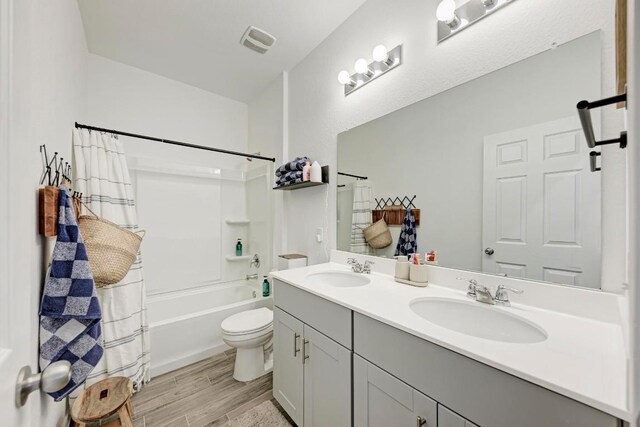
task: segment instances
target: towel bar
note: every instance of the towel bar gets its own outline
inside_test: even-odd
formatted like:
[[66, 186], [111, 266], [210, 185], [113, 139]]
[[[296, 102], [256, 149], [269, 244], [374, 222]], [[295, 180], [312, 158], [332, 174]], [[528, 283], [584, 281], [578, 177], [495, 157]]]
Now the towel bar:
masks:
[[580, 101], [577, 106], [578, 113], [585, 136], [587, 144], [589, 148], [594, 148], [598, 146], [610, 144], [619, 144], [621, 148], [626, 148], [627, 142], [626, 132], [622, 132], [619, 138], [604, 140], [600, 141], [596, 141], [591, 118], [590, 110], [608, 105], [622, 102], [626, 102], [627, 96], [625, 92], [624, 94], [622, 94], [592, 102], [584, 100]]
[[601, 154], [600, 152], [592, 151], [588, 154], [590, 154], [590, 166], [591, 172], [594, 172], [602, 170], [601, 169], [600, 167], [597, 167], [597, 157], [602, 155]]

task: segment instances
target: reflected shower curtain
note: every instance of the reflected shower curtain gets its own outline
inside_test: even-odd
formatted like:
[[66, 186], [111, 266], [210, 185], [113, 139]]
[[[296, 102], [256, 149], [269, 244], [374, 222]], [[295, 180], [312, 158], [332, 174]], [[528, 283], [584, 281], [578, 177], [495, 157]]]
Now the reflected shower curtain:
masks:
[[[107, 377], [116, 376], [127, 376], [133, 381], [135, 390], [139, 390], [149, 379], [150, 351], [149, 335], [145, 300], [146, 294], [140, 251], [136, 260], [124, 279], [118, 283], [97, 288], [102, 310], [102, 327], [104, 343], [104, 355], [101, 361], [87, 378], [85, 387]], [[82, 200], [96, 214], [108, 220], [133, 231], [138, 228], [133, 189], [122, 144], [116, 136], [99, 132], [75, 129], [73, 133], [74, 175], [74, 190], [82, 193]]]
[[373, 250], [366, 241], [363, 234], [363, 230], [372, 224], [372, 211], [373, 207], [372, 194], [372, 189], [369, 183], [364, 181], [357, 181], [353, 183], [353, 200], [352, 225], [350, 247], [350, 252], [362, 254], [374, 254]]

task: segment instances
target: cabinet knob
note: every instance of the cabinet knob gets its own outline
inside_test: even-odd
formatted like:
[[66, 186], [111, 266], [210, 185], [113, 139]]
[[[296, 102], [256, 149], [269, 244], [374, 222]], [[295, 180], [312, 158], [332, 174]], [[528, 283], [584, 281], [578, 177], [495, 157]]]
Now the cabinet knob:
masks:
[[421, 427], [426, 424], [426, 419], [421, 417], [422, 416], [418, 416], [416, 422], [416, 427]]

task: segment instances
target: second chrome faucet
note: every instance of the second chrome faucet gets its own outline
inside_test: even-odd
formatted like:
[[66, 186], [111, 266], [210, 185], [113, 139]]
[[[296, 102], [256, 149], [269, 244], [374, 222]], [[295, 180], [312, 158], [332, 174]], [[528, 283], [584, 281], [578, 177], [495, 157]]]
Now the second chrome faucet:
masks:
[[467, 296], [468, 297], [482, 303], [493, 305], [511, 306], [508, 291], [518, 294], [522, 294], [524, 291], [515, 288], [507, 287], [503, 285], [498, 286], [494, 294], [492, 294], [491, 290], [487, 287], [478, 283], [475, 279], [468, 279], [459, 277], [458, 280], [464, 280], [468, 281]]

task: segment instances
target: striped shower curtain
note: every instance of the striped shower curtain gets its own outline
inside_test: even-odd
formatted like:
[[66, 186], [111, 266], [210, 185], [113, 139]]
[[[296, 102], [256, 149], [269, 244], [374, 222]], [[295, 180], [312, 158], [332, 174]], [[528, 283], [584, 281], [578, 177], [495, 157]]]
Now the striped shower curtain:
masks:
[[[141, 256], [138, 252], [138, 256], [129, 272], [121, 282], [96, 289], [102, 307], [102, 327], [104, 343], [104, 357], [87, 378], [85, 387], [107, 377], [116, 376], [126, 376], [132, 380], [136, 391], [149, 380], [150, 350], [149, 335], [145, 299], [146, 295]], [[116, 136], [99, 132], [75, 129], [73, 133], [74, 177], [74, 190], [82, 193], [83, 202], [96, 214], [123, 227], [134, 231], [138, 228], [133, 189], [122, 144]]]

